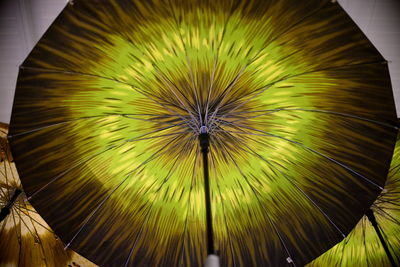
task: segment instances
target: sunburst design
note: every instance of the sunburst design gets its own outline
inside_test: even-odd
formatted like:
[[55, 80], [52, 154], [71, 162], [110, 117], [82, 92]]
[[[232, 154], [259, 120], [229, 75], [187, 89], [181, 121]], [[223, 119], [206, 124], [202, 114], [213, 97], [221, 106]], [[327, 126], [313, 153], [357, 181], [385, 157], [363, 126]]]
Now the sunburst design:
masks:
[[224, 266], [283, 266], [287, 264], [304, 264], [338, 242], [356, 223], [381, 190], [397, 132], [394, 104], [385, 61], [338, 5], [327, 1], [243, 1], [122, 0], [118, 1], [79, 1], [67, 7], [32, 52], [21, 68], [15, 98], [10, 138], [26, 192], [35, 207], [67, 245], [101, 265], [114, 266], [201, 266], [205, 257], [205, 220], [203, 176], [198, 137], [201, 128], [210, 134], [210, 185], [216, 246]]

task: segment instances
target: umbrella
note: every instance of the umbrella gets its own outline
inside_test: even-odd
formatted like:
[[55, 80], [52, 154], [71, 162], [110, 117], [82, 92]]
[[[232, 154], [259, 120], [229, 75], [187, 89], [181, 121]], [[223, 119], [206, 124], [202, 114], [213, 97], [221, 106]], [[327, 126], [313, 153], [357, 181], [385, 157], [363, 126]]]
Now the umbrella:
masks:
[[66, 245], [99, 265], [110, 266], [200, 266], [208, 254], [219, 255], [222, 266], [267, 266], [304, 265], [340, 241], [356, 224], [381, 191], [385, 181], [397, 133], [395, 111], [386, 62], [336, 2], [324, 1], [178, 1], [91, 0], [75, 1], [66, 7], [21, 66], [15, 96], [9, 138], [24, 188], [32, 204]]
[[[6, 137], [8, 126], [0, 123], [0, 146], [1, 150], [0, 177], [0, 206], [2, 215], [0, 225], [0, 266], [50, 266], [96, 266], [87, 260], [70, 250], [64, 250], [63, 244], [44, 221], [27, 201], [22, 189], [15, 166], [12, 160], [12, 158]], [[8, 209], [4, 208], [8, 203]]]
[[[400, 174], [399, 170], [400, 164], [400, 135], [398, 135], [396, 145], [387, 180], [384, 189], [377, 199], [371, 207], [382, 235], [385, 243], [389, 251], [389, 255], [385, 250], [376, 232], [367, 216], [363, 216], [351, 233], [340, 243], [306, 266], [400, 266], [400, 259], [399, 255], [400, 247]], [[390, 257], [393, 259], [391, 263]]]

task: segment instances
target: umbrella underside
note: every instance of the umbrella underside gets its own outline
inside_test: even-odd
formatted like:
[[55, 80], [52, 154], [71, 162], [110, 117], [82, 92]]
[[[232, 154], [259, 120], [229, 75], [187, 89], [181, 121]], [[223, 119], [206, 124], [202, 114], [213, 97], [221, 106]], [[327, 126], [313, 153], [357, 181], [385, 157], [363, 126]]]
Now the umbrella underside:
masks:
[[[61, 266], [89, 267], [96, 266], [69, 249], [64, 249], [64, 245], [30, 204], [26, 199], [25, 193], [21, 192], [22, 188], [16, 168], [11, 154], [9, 145], [6, 138], [8, 129], [7, 125], [0, 123], [0, 207], [4, 212], [4, 207], [11, 202], [14, 202], [9, 207], [9, 214], [0, 220], [0, 266], [15, 267], [23, 266], [30, 267], [46, 266], [44, 267]], [[19, 190], [19, 194], [15, 193]]]
[[33, 205], [66, 244], [100, 265], [199, 266], [205, 258], [205, 215], [202, 166], [198, 137], [201, 126], [205, 126], [210, 136], [210, 185], [216, 248], [219, 252], [223, 266], [283, 266], [292, 262], [302, 266], [339, 241], [350, 231], [379, 193], [384, 184], [396, 136], [396, 118], [387, 66], [381, 56], [339, 6], [328, 1], [150, 1], [98, 1], [90, 0], [68, 5], [31, 53], [20, 69], [9, 137], [24, 187]]
[[[341, 266], [392, 266], [388, 255], [380, 241], [378, 236], [367, 216], [363, 216], [356, 226], [344, 240], [329, 250], [311, 263], [307, 265], [308, 267]], [[400, 173], [399, 169], [400, 165], [400, 134], [398, 134], [397, 140], [386, 183], [384, 189], [371, 207], [375, 215], [377, 223], [393, 261], [395, 266], [400, 266], [400, 208]]]

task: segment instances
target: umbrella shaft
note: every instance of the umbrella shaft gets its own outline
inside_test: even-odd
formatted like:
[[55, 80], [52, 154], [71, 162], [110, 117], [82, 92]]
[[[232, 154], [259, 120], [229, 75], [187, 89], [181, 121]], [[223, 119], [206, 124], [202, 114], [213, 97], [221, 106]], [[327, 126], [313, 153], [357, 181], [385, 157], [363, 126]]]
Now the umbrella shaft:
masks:
[[14, 193], [8, 203], [1, 209], [0, 214], [0, 222], [4, 220], [10, 212], [11, 209], [14, 203], [18, 197], [22, 192], [20, 189], [16, 189], [14, 192]]
[[201, 150], [203, 158], [204, 185], [205, 193], [205, 197], [206, 219], [207, 241], [207, 251], [209, 255], [215, 253], [214, 246], [214, 239], [213, 235], [212, 216], [211, 206], [210, 189], [209, 178], [208, 161], [209, 141], [209, 137], [207, 133], [201, 133], [199, 136]]
[[369, 209], [366, 213], [366, 215], [370, 221], [374, 228], [376, 232], [385, 251], [388, 257], [390, 262], [393, 267], [397, 267], [397, 266], [392, 255], [391, 254], [389, 249], [384, 239], [380, 230], [372, 209]]

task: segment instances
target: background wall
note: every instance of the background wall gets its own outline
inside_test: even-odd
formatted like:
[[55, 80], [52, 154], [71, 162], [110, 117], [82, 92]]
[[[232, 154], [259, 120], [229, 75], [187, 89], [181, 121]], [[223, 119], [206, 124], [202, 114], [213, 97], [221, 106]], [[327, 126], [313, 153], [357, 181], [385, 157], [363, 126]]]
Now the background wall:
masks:
[[[0, 0], [0, 122], [8, 123], [10, 119], [13, 98], [18, 71], [18, 67], [23, 61], [36, 43], [55, 18], [61, 11], [68, 1], [64, 0]], [[389, 62], [389, 66], [396, 103], [398, 116], [400, 116], [400, 0], [338, 0], [342, 6], [364, 32], [367, 36]]]

